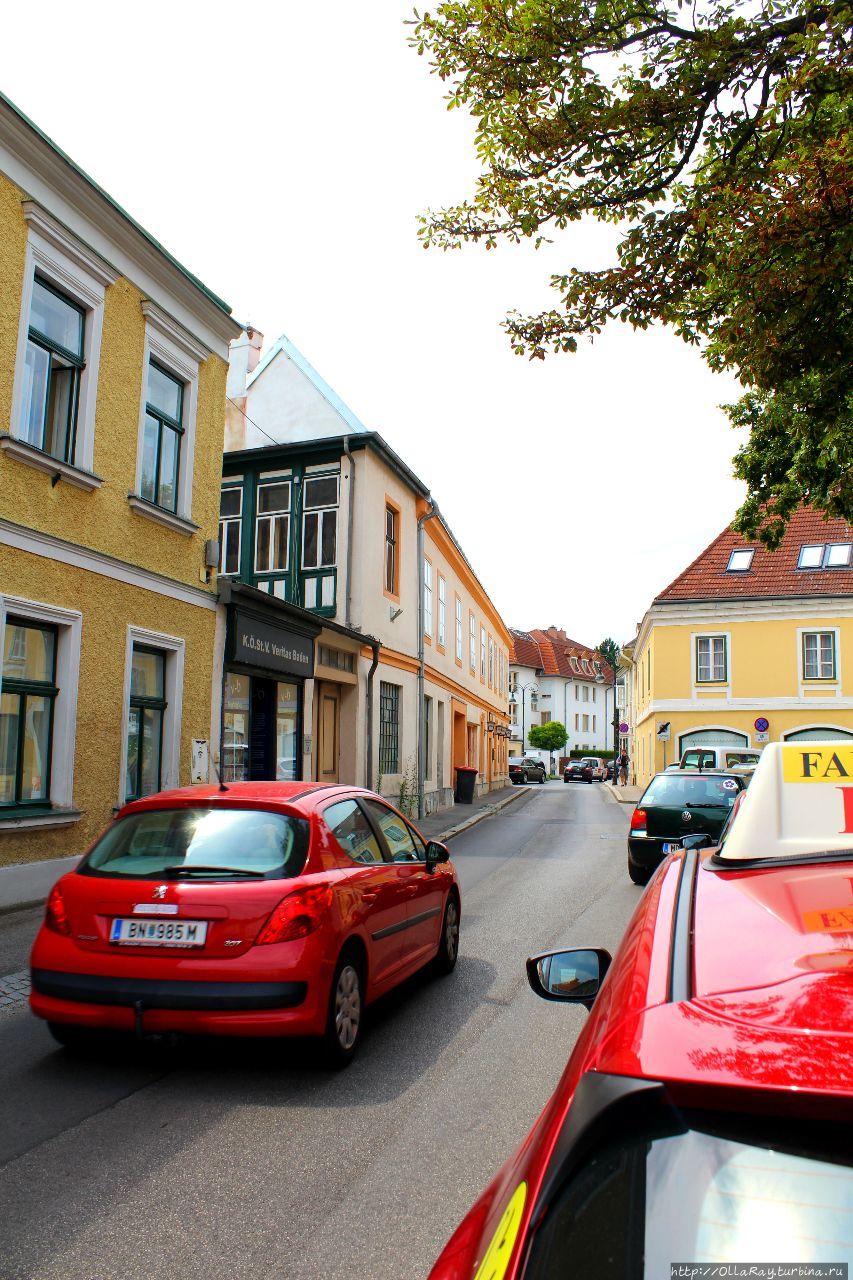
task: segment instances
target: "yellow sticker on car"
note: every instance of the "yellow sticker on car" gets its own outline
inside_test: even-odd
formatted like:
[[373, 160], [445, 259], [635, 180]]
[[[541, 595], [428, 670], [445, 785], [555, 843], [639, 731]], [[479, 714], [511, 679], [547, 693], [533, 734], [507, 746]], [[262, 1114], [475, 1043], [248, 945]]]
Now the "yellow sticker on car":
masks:
[[508, 1203], [481, 1263], [475, 1274], [474, 1280], [504, 1280], [519, 1231], [526, 1199], [527, 1187], [526, 1182], [521, 1182]]
[[834, 785], [853, 782], [853, 746], [840, 742], [830, 747], [822, 746], [816, 749], [811, 749], [805, 744], [798, 746], [784, 746], [783, 751], [783, 778], [786, 783], [814, 782]]
[[853, 905], [848, 907], [829, 909], [821, 911], [811, 911], [803, 913], [803, 921], [805, 928], [808, 932], [825, 932], [829, 933], [842, 932], [853, 932]]

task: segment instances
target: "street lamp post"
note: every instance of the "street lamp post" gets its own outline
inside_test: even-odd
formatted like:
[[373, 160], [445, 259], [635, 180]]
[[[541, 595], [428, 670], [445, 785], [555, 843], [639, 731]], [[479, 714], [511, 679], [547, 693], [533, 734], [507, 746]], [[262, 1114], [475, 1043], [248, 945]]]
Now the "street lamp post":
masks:
[[525, 755], [525, 695], [527, 690], [538, 692], [538, 686], [534, 681], [525, 685], [517, 685], [510, 697], [509, 701], [511, 705], [518, 705], [517, 693], [521, 692], [522, 726], [522, 755]]

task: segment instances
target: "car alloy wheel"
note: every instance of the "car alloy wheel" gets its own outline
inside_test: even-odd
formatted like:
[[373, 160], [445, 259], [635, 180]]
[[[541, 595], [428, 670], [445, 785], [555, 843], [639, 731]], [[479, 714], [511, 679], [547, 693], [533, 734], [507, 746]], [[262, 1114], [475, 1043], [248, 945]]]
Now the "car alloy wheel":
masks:
[[329, 1067], [338, 1068], [346, 1067], [355, 1055], [360, 1039], [363, 1016], [362, 975], [352, 951], [348, 950], [339, 959], [332, 982], [326, 1030], [324, 1038], [324, 1059]]
[[448, 896], [443, 919], [439, 947], [435, 960], [435, 970], [441, 974], [449, 974], [454, 968], [458, 958], [460, 926], [460, 918], [459, 905], [454, 892]]

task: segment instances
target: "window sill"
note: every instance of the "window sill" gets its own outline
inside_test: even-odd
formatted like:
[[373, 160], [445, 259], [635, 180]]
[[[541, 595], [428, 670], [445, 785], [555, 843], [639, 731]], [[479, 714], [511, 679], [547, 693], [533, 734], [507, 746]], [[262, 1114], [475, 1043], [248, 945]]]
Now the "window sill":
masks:
[[55, 482], [62, 479], [85, 491], [90, 492], [100, 487], [104, 482], [102, 478], [93, 473], [58, 459], [39, 449], [4, 432], [0, 437], [0, 449], [11, 458], [51, 475]]
[[131, 493], [128, 497], [128, 502], [131, 508], [135, 513], [151, 520], [186, 536], [190, 537], [198, 531], [199, 526], [191, 521], [166, 510], [142, 498], [138, 495]]
[[41, 828], [68, 827], [79, 821], [82, 816], [82, 812], [75, 809], [27, 809], [23, 807], [17, 810], [0, 811], [0, 832], [5, 831], [36, 830]]

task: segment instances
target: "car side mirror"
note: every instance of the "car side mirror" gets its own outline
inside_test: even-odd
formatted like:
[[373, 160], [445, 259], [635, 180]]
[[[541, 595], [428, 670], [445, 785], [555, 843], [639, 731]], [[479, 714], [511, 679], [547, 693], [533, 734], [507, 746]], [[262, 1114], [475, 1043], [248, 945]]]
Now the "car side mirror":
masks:
[[563, 1002], [583, 1004], [587, 1009], [591, 1008], [612, 961], [610, 953], [602, 948], [583, 948], [578, 950], [553, 952], [529, 958], [526, 963], [529, 984], [535, 993], [545, 999]]
[[430, 840], [426, 846], [426, 851], [425, 855], [426, 867], [428, 871], [434, 871], [437, 865], [447, 863], [450, 859], [450, 852], [446, 844], [435, 840]]
[[708, 834], [694, 833], [682, 837], [681, 841], [683, 849], [688, 850], [711, 847], [714, 842]]

